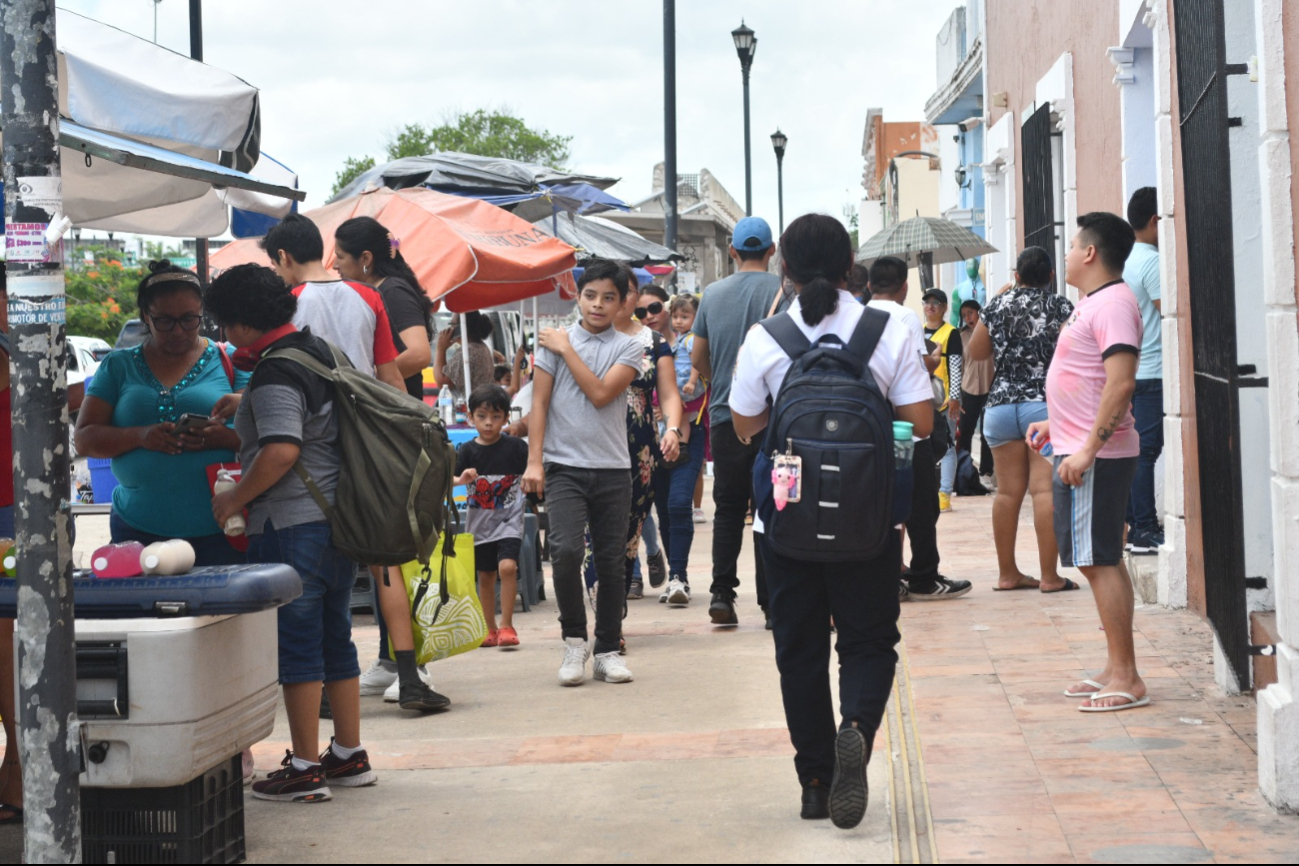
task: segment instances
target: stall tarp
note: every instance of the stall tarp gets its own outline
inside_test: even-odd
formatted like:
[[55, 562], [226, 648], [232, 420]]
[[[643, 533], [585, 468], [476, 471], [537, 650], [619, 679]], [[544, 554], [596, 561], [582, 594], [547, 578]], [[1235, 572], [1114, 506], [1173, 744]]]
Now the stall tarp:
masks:
[[[574, 248], [537, 230], [535, 226], [478, 199], [448, 195], [425, 189], [392, 190], [381, 188], [304, 213], [319, 227], [325, 242], [325, 267], [333, 267], [335, 229], [345, 220], [358, 216], [371, 216], [384, 225], [399, 240], [401, 252], [431, 299], [444, 301], [449, 309], [458, 312], [487, 308], [559, 290], [570, 297], [576, 297], [571, 272], [576, 263]], [[255, 239], [243, 239], [225, 246], [210, 257], [213, 268], [224, 269], [247, 262], [270, 264]]]
[[584, 217], [570, 212], [534, 221], [534, 226], [543, 233], [556, 236], [577, 249], [579, 261], [596, 257], [623, 261], [635, 266], [681, 259], [680, 254], [661, 245], [651, 242], [630, 229], [599, 217]]
[[618, 179], [563, 172], [547, 167], [504, 158], [490, 157], [448, 151], [414, 157], [406, 157], [381, 165], [361, 174], [334, 196], [327, 204], [353, 197], [364, 190], [382, 186], [392, 189], [403, 189], [424, 186], [441, 191], [476, 197], [495, 195], [536, 193], [547, 185], [583, 183], [604, 190], [616, 183]]

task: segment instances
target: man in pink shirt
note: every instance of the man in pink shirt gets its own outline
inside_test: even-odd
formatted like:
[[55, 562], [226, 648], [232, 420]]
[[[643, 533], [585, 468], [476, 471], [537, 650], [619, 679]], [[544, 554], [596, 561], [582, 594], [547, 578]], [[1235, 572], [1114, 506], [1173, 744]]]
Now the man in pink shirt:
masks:
[[1049, 420], [1029, 425], [1028, 444], [1037, 451], [1050, 441], [1056, 469], [1054, 493], [1054, 526], [1063, 565], [1078, 567], [1091, 585], [1107, 640], [1108, 666], [1094, 678], [1077, 683], [1065, 692], [1066, 696], [1087, 698], [1079, 709], [1085, 712], [1113, 712], [1148, 705], [1145, 686], [1137, 671], [1132, 633], [1134, 595], [1131, 581], [1123, 565], [1124, 519], [1140, 446], [1131, 409], [1143, 331], [1140, 309], [1133, 292], [1122, 279], [1123, 268], [1136, 240], [1131, 226], [1118, 215], [1098, 212], [1082, 216], [1066, 258], [1066, 278], [1081, 294], [1074, 312], [1061, 331], [1045, 384]]

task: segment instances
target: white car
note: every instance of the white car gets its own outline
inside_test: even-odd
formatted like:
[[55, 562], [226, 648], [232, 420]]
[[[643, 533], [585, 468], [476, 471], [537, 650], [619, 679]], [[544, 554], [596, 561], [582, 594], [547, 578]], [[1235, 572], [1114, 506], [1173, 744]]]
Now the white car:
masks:
[[67, 336], [68, 352], [67, 366], [68, 384], [72, 385], [83, 382], [97, 370], [102, 360], [113, 348], [105, 341], [98, 338], [75, 336]]

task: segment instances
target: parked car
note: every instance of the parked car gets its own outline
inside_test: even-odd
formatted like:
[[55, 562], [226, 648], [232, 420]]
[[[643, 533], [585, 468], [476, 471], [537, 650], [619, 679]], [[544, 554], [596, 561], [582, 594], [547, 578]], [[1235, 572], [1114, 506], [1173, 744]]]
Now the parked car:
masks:
[[131, 348], [144, 342], [148, 334], [148, 329], [139, 318], [129, 320], [123, 325], [113, 349]]

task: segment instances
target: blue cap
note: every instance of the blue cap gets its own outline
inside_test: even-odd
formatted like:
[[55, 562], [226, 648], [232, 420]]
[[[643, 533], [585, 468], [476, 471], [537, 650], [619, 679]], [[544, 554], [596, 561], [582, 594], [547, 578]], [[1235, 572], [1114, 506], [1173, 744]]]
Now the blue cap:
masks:
[[764, 251], [773, 245], [772, 229], [764, 219], [757, 217], [747, 217], [739, 221], [732, 235], [731, 245], [738, 251]]

